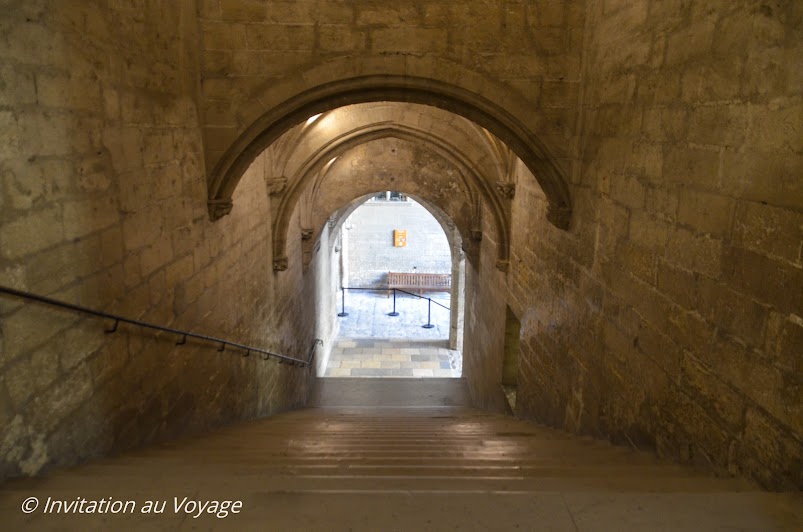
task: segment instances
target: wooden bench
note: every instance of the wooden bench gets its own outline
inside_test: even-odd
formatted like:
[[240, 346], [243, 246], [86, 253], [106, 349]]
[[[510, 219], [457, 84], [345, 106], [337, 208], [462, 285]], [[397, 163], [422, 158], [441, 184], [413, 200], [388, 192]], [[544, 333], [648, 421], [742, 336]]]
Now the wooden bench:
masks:
[[412, 292], [423, 293], [424, 291], [447, 292], [451, 291], [451, 274], [418, 273], [398, 272], [388, 272], [388, 291], [395, 288]]

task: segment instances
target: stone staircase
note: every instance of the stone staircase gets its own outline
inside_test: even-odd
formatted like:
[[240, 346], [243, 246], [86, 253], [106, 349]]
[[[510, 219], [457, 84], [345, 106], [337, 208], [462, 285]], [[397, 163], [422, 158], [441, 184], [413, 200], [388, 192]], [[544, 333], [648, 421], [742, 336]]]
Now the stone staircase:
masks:
[[[321, 379], [311, 399], [311, 407], [110, 458], [53, 473], [37, 479], [19, 479], [5, 483], [0, 494], [0, 510], [6, 530], [200, 529], [268, 530], [801, 530], [800, 495], [762, 493], [744, 481], [713, 478], [676, 465], [662, 463], [651, 455], [470, 408], [462, 379]], [[134, 501], [138, 510], [128, 514], [43, 514], [41, 508], [26, 517], [19, 509], [22, 501], [31, 496], [69, 501], [81, 498]], [[242, 500], [240, 513], [220, 518], [208, 513], [198, 516], [175, 510], [174, 497], [196, 500]], [[141, 509], [148, 500], [167, 501], [164, 514], [142, 514]]]

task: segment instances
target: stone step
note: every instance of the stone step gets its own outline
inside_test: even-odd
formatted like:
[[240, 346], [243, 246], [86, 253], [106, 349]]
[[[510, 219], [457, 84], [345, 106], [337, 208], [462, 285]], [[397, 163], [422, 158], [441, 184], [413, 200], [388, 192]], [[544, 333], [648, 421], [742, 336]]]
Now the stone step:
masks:
[[[752, 491], [748, 488], [735, 489], [731, 479], [701, 479], [695, 475], [675, 476], [634, 474], [626, 475], [614, 474], [610, 471], [593, 473], [588, 471], [545, 471], [539, 476], [513, 476], [474, 472], [470, 474], [435, 474], [424, 472], [420, 475], [386, 472], [382, 474], [265, 474], [231, 473], [221, 470], [213, 474], [205, 470], [203, 475], [193, 476], [190, 484], [186, 480], [192, 471], [182, 470], [152, 477], [145, 481], [137, 472], [109, 475], [77, 475], [66, 481], [48, 483], [43, 495], [60, 499], [93, 496], [129, 497], [145, 493], [184, 493], [188, 490], [214, 491], [229, 490], [235, 493], [243, 486], [265, 493], [306, 492], [365, 492], [388, 491], [423, 492], [572, 492], [584, 491], [645, 492], [655, 493], [662, 492], [709, 493]], [[0, 496], [0, 508], [4, 507], [3, 500], [19, 495], [39, 491], [22, 486], [3, 490]]]
[[471, 403], [465, 379], [449, 378], [436, 378], [420, 379], [402, 378], [387, 380], [379, 379], [347, 378], [317, 378], [309, 403], [310, 406], [327, 406], [331, 407], [358, 406], [376, 408], [397, 406], [402, 407], [441, 407], [445, 406], [458, 407], [468, 407]]
[[[0, 488], [0, 515], [4, 516], [3, 529], [71, 530], [100, 529], [254, 529], [327, 530], [354, 529], [377, 530], [440, 529], [431, 524], [448, 522], [461, 529], [549, 528], [575, 530], [575, 516], [593, 516], [587, 530], [602, 521], [614, 524], [608, 529], [678, 529], [678, 522], [689, 530], [742, 528], [749, 530], [795, 529], [800, 519], [797, 500], [761, 493], [744, 480], [712, 477], [681, 466], [663, 463], [656, 456], [463, 406], [437, 406], [429, 395], [425, 407], [317, 407], [295, 411], [91, 462], [81, 466], [49, 472], [41, 478], [11, 480]], [[221, 520], [214, 516], [190, 517], [170, 510], [159, 518], [149, 515], [105, 515], [91, 522], [87, 516], [34, 513], [26, 516], [19, 511], [20, 502], [31, 496], [69, 501], [77, 497], [139, 501], [162, 500], [172, 503], [174, 498], [242, 500], [243, 514]], [[391, 517], [404, 514], [415, 528], [399, 528]], [[349, 401], [368, 397], [363, 387]], [[333, 396], [343, 398], [349, 394], [340, 389]]]

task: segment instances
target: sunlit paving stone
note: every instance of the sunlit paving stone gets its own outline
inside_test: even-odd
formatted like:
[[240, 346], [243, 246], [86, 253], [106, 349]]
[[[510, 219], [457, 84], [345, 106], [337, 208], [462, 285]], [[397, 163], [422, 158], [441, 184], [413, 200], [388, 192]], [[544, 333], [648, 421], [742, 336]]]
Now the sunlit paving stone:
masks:
[[[438, 377], [460, 377], [462, 373], [462, 357], [459, 351], [449, 349], [449, 313], [440, 307], [431, 316], [434, 328], [426, 329], [421, 326], [428, 320], [426, 300], [410, 297], [398, 297], [397, 308], [400, 315], [393, 317], [387, 316], [391, 303], [384, 292], [369, 292], [356, 291], [347, 293], [347, 309], [349, 316], [340, 318], [339, 337], [333, 347], [324, 377], [357, 377], [380, 378], [417, 377], [423, 378]], [[449, 295], [436, 293], [428, 295], [448, 307]]]

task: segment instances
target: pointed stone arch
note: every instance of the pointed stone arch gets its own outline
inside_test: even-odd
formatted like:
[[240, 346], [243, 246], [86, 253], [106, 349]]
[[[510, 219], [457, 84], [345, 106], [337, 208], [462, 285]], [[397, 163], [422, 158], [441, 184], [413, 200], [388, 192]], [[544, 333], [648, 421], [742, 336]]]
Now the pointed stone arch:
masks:
[[[560, 170], [546, 148], [531, 129], [517, 116], [501, 105], [477, 93], [449, 82], [419, 76], [387, 74], [357, 76], [318, 84], [289, 97], [260, 116], [236, 138], [218, 160], [209, 178], [209, 198], [210, 218], [215, 219], [228, 213], [232, 207], [231, 196], [241, 176], [257, 155], [289, 129], [314, 115], [346, 105], [382, 101], [393, 101], [431, 105], [465, 117], [488, 130], [508, 145], [532, 172], [544, 192], [549, 204], [547, 219], [559, 228], [568, 229], [571, 217], [572, 203], [568, 185]], [[506, 100], [516, 99], [513, 94], [506, 94], [508, 88], [501, 86], [484, 92], [502, 91]], [[510, 107], [526, 109], [526, 103], [518, 101]]]
[[[450, 292], [451, 302], [450, 329], [449, 340], [451, 349], [462, 349], [463, 318], [465, 297], [465, 280], [464, 276], [466, 255], [462, 249], [466, 238], [457, 223], [449, 215], [436, 204], [429, 201], [418, 195], [408, 193], [402, 187], [399, 191], [405, 194], [427, 210], [438, 223], [445, 235], [450, 249], [452, 268], [452, 284]], [[334, 250], [340, 232], [347, 218], [355, 211], [382, 190], [376, 190], [370, 193], [359, 195], [342, 204], [329, 218], [330, 231], [329, 242], [325, 243], [329, 248], [330, 252]]]
[[[453, 261], [455, 260], [454, 251], [461, 248], [462, 241], [465, 237], [450, 217], [436, 205], [417, 195], [408, 193], [403, 190], [400, 191], [417, 202], [431, 214], [440, 225], [446, 236], [453, 253]], [[350, 215], [357, 209], [364, 204], [372, 197], [381, 191], [378, 190], [372, 193], [360, 195], [339, 208], [330, 218], [332, 231], [330, 235], [335, 236]], [[334, 246], [334, 240], [327, 245]]]
[[[497, 230], [498, 246], [497, 265], [504, 270], [509, 262], [510, 244], [510, 211], [491, 185], [493, 181], [478, 174], [473, 168], [467, 155], [445, 140], [429, 138], [425, 133], [397, 124], [379, 124], [355, 130], [333, 140], [310, 156], [308, 160], [300, 167], [298, 175], [288, 179], [287, 186], [279, 202], [273, 225], [273, 245], [275, 261], [275, 269], [280, 270], [288, 267], [285, 255], [289, 226], [295, 207], [298, 203], [304, 190], [312, 186], [315, 179], [320, 179], [320, 170], [333, 158], [341, 155], [351, 149], [371, 141], [391, 137], [409, 141], [417, 141], [450, 162], [457, 168], [461, 175], [468, 193], [468, 199], [475, 207], [477, 220], [479, 218], [482, 204], [480, 200], [484, 201], [492, 215], [492, 222]], [[316, 240], [321, 231], [321, 227], [314, 227], [312, 237]], [[470, 227], [470, 233], [480, 232], [480, 227]], [[424, 198], [427, 204], [433, 203]], [[466, 241], [468, 235], [462, 235]]]

